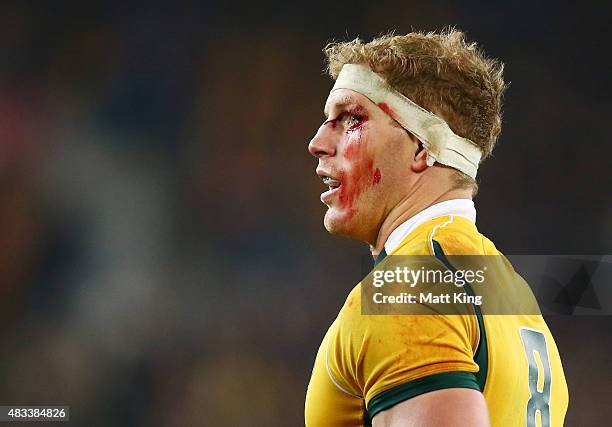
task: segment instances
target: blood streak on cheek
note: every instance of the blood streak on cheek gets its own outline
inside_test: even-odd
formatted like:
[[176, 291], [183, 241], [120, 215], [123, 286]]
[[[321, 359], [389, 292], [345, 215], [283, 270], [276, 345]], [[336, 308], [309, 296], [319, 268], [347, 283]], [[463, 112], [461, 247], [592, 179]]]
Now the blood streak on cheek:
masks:
[[393, 109], [387, 104], [383, 102], [381, 102], [377, 104], [384, 112], [392, 118], [397, 121], [398, 120], [397, 115]]
[[375, 185], [381, 182], [381, 174], [380, 169], [376, 168], [376, 169], [374, 172], [372, 183]]
[[351, 163], [350, 173], [341, 172], [339, 178], [342, 183], [340, 188], [339, 201], [342, 208], [347, 210], [347, 220], [350, 220], [357, 212], [354, 204], [362, 192], [368, 187], [380, 181], [380, 170], [373, 171], [373, 161], [369, 156], [367, 150], [367, 139], [363, 137], [363, 129], [360, 127], [353, 132], [343, 152], [343, 157]]

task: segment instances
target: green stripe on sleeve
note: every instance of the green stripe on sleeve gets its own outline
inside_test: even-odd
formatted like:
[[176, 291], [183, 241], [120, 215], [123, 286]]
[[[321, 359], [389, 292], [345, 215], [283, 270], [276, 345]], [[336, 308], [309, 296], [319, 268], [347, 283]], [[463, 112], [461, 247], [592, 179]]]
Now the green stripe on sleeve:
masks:
[[[475, 305], [472, 305], [476, 314], [480, 337], [479, 343], [474, 358], [475, 363], [479, 366], [479, 370], [475, 375], [482, 392], [484, 392], [488, 370], [488, 351], [486, 331], [484, 323], [483, 315], [479, 306]], [[439, 242], [432, 240], [432, 243], [434, 247], [434, 256], [438, 259], [451, 271], [456, 271], [456, 270], [447, 259]], [[468, 294], [473, 296], [476, 295], [468, 283], [464, 288]]]
[[432, 391], [451, 388], [467, 388], [481, 391], [474, 373], [462, 372], [445, 372], [443, 373], [435, 374], [400, 385], [379, 394], [370, 400], [367, 411], [370, 419], [372, 419], [380, 412], [390, 408], [395, 405], [416, 396]]

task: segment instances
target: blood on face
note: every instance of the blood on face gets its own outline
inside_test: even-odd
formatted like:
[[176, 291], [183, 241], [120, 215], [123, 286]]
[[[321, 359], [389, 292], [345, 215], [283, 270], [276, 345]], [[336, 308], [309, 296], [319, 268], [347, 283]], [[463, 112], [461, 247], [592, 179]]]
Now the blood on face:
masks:
[[341, 207], [347, 210], [347, 219], [350, 220], [357, 212], [355, 204], [360, 195], [369, 187], [380, 183], [382, 176], [379, 168], [373, 169], [373, 160], [368, 151], [368, 138], [364, 136], [364, 123], [368, 120], [366, 116], [361, 116], [360, 121], [347, 129], [348, 140], [342, 153], [343, 157], [347, 160], [350, 165], [347, 171], [340, 172], [340, 180], [342, 184], [340, 188], [339, 201]]

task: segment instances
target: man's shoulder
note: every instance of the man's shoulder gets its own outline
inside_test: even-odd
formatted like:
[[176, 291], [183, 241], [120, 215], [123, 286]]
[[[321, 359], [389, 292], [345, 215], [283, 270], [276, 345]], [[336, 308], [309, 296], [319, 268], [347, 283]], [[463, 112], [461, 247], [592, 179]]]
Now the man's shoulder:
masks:
[[422, 224], [409, 235], [403, 241], [393, 253], [395, 255], [435, 255], [435, 241], [442, 248], [447, 255], [488, 255], [499, 254], [494, 244], [478, 230], [475, 224], [467, 218], [456, 215], [447, 215], [432, 219]]

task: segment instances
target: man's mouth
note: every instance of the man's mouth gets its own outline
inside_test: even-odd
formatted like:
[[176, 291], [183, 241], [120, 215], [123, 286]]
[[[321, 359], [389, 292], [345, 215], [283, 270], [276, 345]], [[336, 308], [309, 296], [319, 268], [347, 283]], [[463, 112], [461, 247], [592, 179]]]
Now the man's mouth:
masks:
[[335, 189], [341, 186], [341, 182], [328, 176], [326, 176], [322, 178], [324, 184], [328, 186], [330, 191]]
[[323, 173], [318, 173], [321, 178], [323, 182], [328, 188], [328, 190], [321, 194], [321, 201], [326, 204], [333, 196], [339, 189], [342, 185], [341, 181]]

